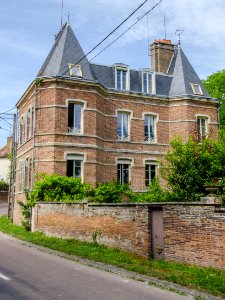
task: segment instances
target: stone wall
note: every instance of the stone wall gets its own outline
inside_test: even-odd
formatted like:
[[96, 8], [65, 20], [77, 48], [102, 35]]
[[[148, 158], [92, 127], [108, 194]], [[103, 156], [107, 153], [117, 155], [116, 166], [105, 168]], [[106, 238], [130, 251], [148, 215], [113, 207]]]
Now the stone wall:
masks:
[[100, 232], [100, 235], [96, 236], [99, 243], [133, 252], [145, 257], [150, 253], [150, 241], [148, 211], [148, 207], [144, 205], [100, 205], [74, 204], [40, 203], [35, 206], [32, 215], [32, 231], [41, 231], [50, 236], [56, 236], [66, 238], [74, 238], [79, 240], [93, 242], [92, 234], [95, 232]]
[[102, 233], [97, 238], [99, 243], [129, 251], [140, 255], [144, 257], [151, 257], [154, 250], [151, 245], [158, 245], [152, 242], [157, 240], [157, 230], [152, 222], [153, 220], [151, 216], [153, 211], [162, 209], [164, 244], [163, 254], [165, 259], [182, 262], [193, 263], [199, 265], [216, 267], [225, 269], [225, 209], [221, 208], [216, 204], [204, 203], [180, 203], [146, 204], [105, 204], [99, 205], [78, 203], [74, 204], [48, 203], [38, 203], [33, 210], [32, 217], [32, 231], [41, 231], [50, 236], [56, 236], [66, 238], [73, 238], [85, 241], [92, 241], [92, 235], [96, 230]]

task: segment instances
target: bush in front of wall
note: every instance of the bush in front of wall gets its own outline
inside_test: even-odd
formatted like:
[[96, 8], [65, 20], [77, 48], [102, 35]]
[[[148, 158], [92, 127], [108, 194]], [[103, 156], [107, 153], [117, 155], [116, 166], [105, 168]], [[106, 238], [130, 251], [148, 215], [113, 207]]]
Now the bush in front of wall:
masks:
[[149, 184], [148, 189], [146, 192], [133, 194], [133, 199], [132, 197], [133, 202], [138, 202], [136, 203], [144, 202], [148, 203], [155, 202], [168, 202], [179, 201], [181, 200], [178, 195], [177, 193], [169, 191], [165, 189], [163, 189], [160, 185], [159, 180], [160, 179], [156, 178]]
[[8, 191], [9, 187], [9, 185], [4, 179], [0, 179], [0, 191]]
[[82, 183], [80, 178], [76, 178], [64, 176], [60, 176], [55, 174], [49, 175], [42, 174], [36, 182], [33, 191], [29, 194], [29, 199], [33, 199], [37, 201], [60, 202], [74, 202], [79, 201], [88, 196], [92, 194], [92, 190], [89, 184]]
[[110, 181], [112, 182], [103, 183], [98, 185], [94, 191], [94, 195], [95, 196], [90, 199], [91, 202], [104, 203], [116, 203], [127, 202], [131, 200], [133, 194], [129, 186], [130, 185], [125, 184], [121, 185], [115, 181]]

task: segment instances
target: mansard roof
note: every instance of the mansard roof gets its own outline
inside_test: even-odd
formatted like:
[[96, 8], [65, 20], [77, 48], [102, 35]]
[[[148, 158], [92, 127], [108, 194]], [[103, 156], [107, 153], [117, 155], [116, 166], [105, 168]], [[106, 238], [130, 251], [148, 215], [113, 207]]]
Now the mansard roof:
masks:
[[[107, 89], [115, 89], [116, 67], [121, 66], [125, 68], [129, 66], [120, 63], [110, 66], [89, 63], [70, 25], [67, 22], [62, 28], [57, 36], [54, 44], [45, 61], [38, 74], [38, 76], [49, 77], [62, 77], [79, 80], [97, 81]], [[149, 70], [149, 83], [150, 89], [154, 95], [165, 96], [190, 96], [192, 95], [210, 98], [201, 81], [182, 50], [180, 46], [177, 46], [172, 57], [167, 73], [159, 73], [153, 72], [149, 69], [145, 69], [135, 70], [128, 68], [130, 83], [130, 92], [142, 93], [142, 77], [143, 71]], [[69, 64], [80, 64], [82, 71], [82, 77], [74, 76], [70, 76], [69, 68]], [[200, 87], [201, 93], [195, 93], [193, 89], [193, 85]]]

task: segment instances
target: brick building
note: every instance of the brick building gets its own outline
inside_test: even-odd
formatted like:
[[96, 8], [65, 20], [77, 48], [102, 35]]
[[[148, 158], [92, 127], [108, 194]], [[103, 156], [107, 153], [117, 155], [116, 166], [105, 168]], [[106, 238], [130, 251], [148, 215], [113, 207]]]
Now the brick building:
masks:
[[24, 199], [24, 187], [31, 189], [36, 175], [40, 173], [56, 173], [62, 175], [81, 177], [84, 182], [91, 183], [94, 187], [97, 183], [115, 180], [124, 183], [129, 182], [134, 191], [144, 191], [149, 183], [157, 173], [157, 162], [169, 148], [169, 143], [174, 135], [180, 135], [185, 139], [196, 130], [200, 138], [209, 132], [215, 137], [218, 126], [218, 101], [210, 97], [180, 46], [173, 45], [170, 40], [155, 40], [151, 46], [151, 68], [135, 70], [122, 63], [116, 63], [112, 66], [93, 64], [88, 61], [69, 24], [65, 24], [59, 33], [51, 50], [39, 72], [37, 77], [28, 88], [17, 104], [18, 114], [18, 143], [16, 165], [16, 199]]

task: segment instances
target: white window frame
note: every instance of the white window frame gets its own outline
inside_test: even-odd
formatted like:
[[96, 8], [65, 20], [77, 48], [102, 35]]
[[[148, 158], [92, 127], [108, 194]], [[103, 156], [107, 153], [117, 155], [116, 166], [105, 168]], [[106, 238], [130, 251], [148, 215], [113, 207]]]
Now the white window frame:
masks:
[[203, 93], [200, 85], [198, 84], [190, 83], [191, 85], [191, 89], [192, 87], [193, 94], [198, 95], [203, 95]]
[[[142, 77], [142, 93], [146, 94], [150, 94], [150, 82], [149, 84], [151, 73], [149, 69], [145, 69], [147, 70], [143, 70], [141, 71]], [[145, 93], [144, 88], [144, 75], [147, 75], [147, 90]]]
[[[80, 178], [83, 183], [84, 175], [84, 167], [85, 155], [83, 154], [75, 153], [77, 154], [71, 153], [67, 153], [66, 156], [66, 161], [71, 160], [69, 161], [73, 161], [73, 178]], [[76, 161], [80, 161], [81, 163], [81, 176], [79, 177], [75, 177], [74, 171], [75, 173], [74, 162]]]
[[[83, 77], [83, 73], [82, 70], [81, 65], [77, 64], [70, 64], [68, 65], [69, 69], [69, 72], [70, 76], [79, 77]], [[77, 70], [74, 74], [73, 69], [75, 66], [77, 69]]]
[[19, 181], [19, 191], [22, 192], [24, 191], [25, 185], [25, 162], [24, 160], [20, 160], [18, 164]]
[[[133, 112], [129, 110], [117, 110], [116, 113], [116, 119], [117, 125], [116, 123], [117, 127], [116, 125], [117, 140], [124, 141], [130, 141], [131, 125], [131, 119], [133, 115]], [[128, 121], [127, 128], [127, 137], [123, 135], [123, 125], [122, 128], [122, 133], [120, 137], [118, 134], [118, 114], [122, 114], [125, 115], [126, 113], [127, 117], [127, 123]], [[122, 119], [124, 119], [123, 116]]]
[[[208, 115], [196, 115], [197, 132], [198, 138], [200, 141], [206, 137], [207, 137], [208, 131], [208, 125], [210, 121], [210, 119]], [[201, 126], [201, 121], [200, 122], [200, 130], [199, 132], [198, 124], [198, 120], [200, 120], [204, 120], [205, 122], [205, 134], [204, 136], [202, 130], [203, 128], [202, 124]]]
[[[155, 177], [156, 178], [158, 175], [158, 165], [157, 160], [150, 159], [146, 159], [145, 162], [145, 186], [148, 187]], [[146, 177], [146, 167], [149, 166], [154, 166], [155, 168], [155, 176], [154, 178], [150, 178], [151, 176], [151, 172], [149, 172], [149, 176], [150, 175], [148, 179], [147, 179]], [[147, 181], [148, 180], [148, 183], [147, 185]]]
[[[31, 138], [33, 134], [32, 133], [33, 128], [32, 124], [33, 126], [32, 121], [32, 107], [30, 106], [27, 112], [27, 139]], [[29, 123], [28, 121], [29, 119]], [[29, 127], [29, 131], [28, 129]]]
[[[123, 177], [121, 181], [121, 173], [118, 179], [118, 171], [119, 165], [124, 166], [124, 165], [128, 165], [128, 182], [126, 184], [130, 184], [131, 182], [131, 169], [133, 162], [133, 160], [132, 159], [122, 158], [117, 158], [116, 161], [117, 178], [117, 182], [121, 184], [125, 184], [124, 180], [124, 179]], [[120, 173], [122, 172], [123, 174], [123, 169], [119, 171], [121, 172]]]
[[80, 127], [80, 131], [77, 131], [75, 128], [75, 124], [76, 122], [75, 117], [76, 119], [75, 111], [73, 111], [73, 127], [69, 127], [68, 125], [68, 133], [76, 135], [82, 135], [84, 132], [84, 117], [85, 103], [84, 101], [76, 100], [68, 100], [67, 106], [68, 108], [68, 119], [69, 117], [69, 104], [73, 104], [73, 110], [75, 109], [75, 105], [81, 105], [81, 114]]
[[[115, 65], [115, 89], [122, 91], [130, 90], [130, 70], [128, 66], [124, 65]], [[123, 81], [121, 81], [120, 86], [118, 86], [118, 82], [117, 71], [122, 71], [120, 72], [124, 71], [126, 72], [126, 76], [125, 89], [123, 87]], [[122, 77], [123, 79], [123, 76]]]
[[[158, 114], [151, 112], [143, 112], [142, 117], [142, 118], [144, 122], [144, 138], [146, 143], [157, 143], [157, 124], [159, 120], [159, 114]], [[153, 117], [154, 119], [154, 139], [149, 138], [147, 139], [146, 140], [145, 133], [145, 118], [146, 116]]]

